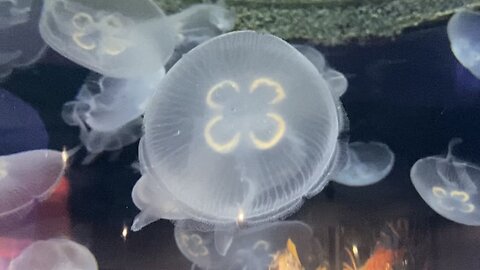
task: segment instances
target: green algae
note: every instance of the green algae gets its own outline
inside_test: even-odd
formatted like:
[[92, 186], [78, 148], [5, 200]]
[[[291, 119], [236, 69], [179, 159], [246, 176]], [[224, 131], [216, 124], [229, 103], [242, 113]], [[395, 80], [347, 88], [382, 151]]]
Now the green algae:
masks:
[[[445, 20], [458, 8], [480, 8], [480, 0], [345, 0], [225, 0], [224, 2], [227, 7], [235, 12], [237, 16], [235, 30], [248, 29], [268, 32], [286, 39], [304, 39], [316, 43], [326, 45], [338, 45], [353, 42], [364, 43], [377, 38], [393, 38], [406, 29], [429, 23]], [[211, 2], [203, 0], [155, 0], [168, 13], [177, 12], [186, 7], [196, 3]]]

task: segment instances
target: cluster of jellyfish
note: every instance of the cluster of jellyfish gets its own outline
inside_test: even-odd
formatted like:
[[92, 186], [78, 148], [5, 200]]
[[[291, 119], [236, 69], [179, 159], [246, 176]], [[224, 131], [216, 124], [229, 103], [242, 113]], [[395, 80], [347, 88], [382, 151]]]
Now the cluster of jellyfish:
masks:
[[[349, 85], [343, 75], [329, 66], [321, 53], [311, 46], [290, 44], [271, 34], [248, 31], [233, 31], [235, 15], [225, 7], [217, 4], [196, 4], [174, 15], [167, 15], [151, 0], [101, 0], [0, 0], [0, 78], [5, 78], [16, 68], [25, 68], [40, 59], [47, 47], [91, 71], [75, 99], [64, 104], [62, 116], [66, 123], [80, 129], [79, 139], [88, 152], [83, 164], [92, 163], [96, 156], [105, 151], [116, 151], [139, 140], [139, 169], [142, 175], [132, 190], [132, 199], [140, 211], [130, 229], [137, 231], [159, 219], [177, 220], [175, 237], [180, 250], [199, 267], [208, 269], [265, 269], [273, 264], [272, 257], [283, 258], [293, 264], [301, 262], [294, 243], [303, 243], [305, 251], [314, 248], [309, 243], [311, 229], [298, 222], [274, 222], [290, 215], [300, 207], [305, 199], [316, 195], [331, 181], [351, 186], [371, 185], [383, 179], [391, 172], [395, 158], [388, 146], [380, 142], [348, 142], [348, 120], [340, 99]], [[68, 159], [75, 151], [46, 150], [48, 137], [37, 113], [29, 105], [0, 89], [0, 111], [2, 115], [0, 132], [0, 222], [24, 216], [39, 202], [48, 197], [67, 169]], [[471, 225], [480, 225], [479, 199], [477, 189], [480, 167], [453, 157], [452, 148], [459, 140], [452, 140], [447, 157], [428, 157], [420, 160], [412, 167], [411, 178], [420, 195], [436, 212], [454, 221]], [[53, 239], [34, 243], [10, 264], [9, 269], [31, 269], [32, 265], [46, 265], [47, 269], [64, 269], [65, 263], [72, 265], [67, 269], [98, 269], [95, 259], [86, 248], [66, 239]], [[480, 77], [480, 37], [474, 34], [480, 26], [480, 15], [470, 11], [461, 11], [451, 18], [448, 28], [453, 52], [460, 62], [476, 76]], [[39, 144], [28, 149], [15, 148], [15, 140], [29, 140], [33, 133]], [[17, 118], [32, 115], [27, 121]]]

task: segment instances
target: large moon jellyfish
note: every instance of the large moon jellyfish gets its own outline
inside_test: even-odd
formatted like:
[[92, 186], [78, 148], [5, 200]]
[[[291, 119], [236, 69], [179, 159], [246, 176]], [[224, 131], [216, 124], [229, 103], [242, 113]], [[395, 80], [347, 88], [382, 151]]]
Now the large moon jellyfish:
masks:
[[9, 265], [8, 270], [88, 270], [97, 270], [98, 266], [94, 255], [84, 246], [67, 239], [38, 240], [28, 247], [16, 258]]
[[36, 202], [40, 202], [48, 198], [55, 186], [63, 176], [68, 156], [67, 152], [62, 152], [51, 150], [33, 150], [10, 155], [0, 156], [0, 221], [3, 223], [10, 223], [10, 219], [16, 220], [20, 219], [30, 211]]
[[354, 186], [363, 186], [373, 184], [385, 178], [390, 172], [393, 167], [394, 161], [394, 154], [387, 145], [379, 142], [370, 142], [366, 143], [362, 142], [354, 142], [349, 144], [347, 148], [346, 163], [342, 169], [333, 177], [334, 181], [345, 185]]
[[336, 162], [337, 142], [343, 116], [337, 96], [332, 93], [331, 85], [311, 62], [292, 46], [275, 36], [247, 31], [241, 31], [223, 35], [201, 44], [185, 55], [169, 70], [148, 107], [144, 117], [145, 134], [139, 146], [140, 165], [143, 173], [141, 184], [154, 183], [151, 191], [160, 190], [165, 196], [149, 196], [145, 198], [134, 189], [133, 197], [142, 202], [142, 212], [136, 219], [132, 228], [139, 229], [155, 219], [167, 217], [172, 213], [161, 212], [165, 209], [157, 206], [168, 197], [177, 214], [208, 223], [227, 224], [238, 222], [252, 223], [284, 217], [299, 207], [305, 196], [310, 196], [320, 191], [328, 181], [328, 176]]
[[[175, 19], [194, 19], [194, 24], [199, 17], [191, 14], [192, 9], [187, 9], [188, 14], [169, 17], [151, 0], [138, 0], [133, 5], [131, 0], [105, 0], [101, 1], [91, 0], [84, 1], [76, 0], [46, 0], [40, 23], [40, 32], [45, 41], [56, 51], [77, 63], [101, 74], [111, 77], [123, 78], [144, 76], [161, 70], [170, 58], [179, 39], [178, 35], [184, 25], [190, 25], [190, 21], [174, 20]], [[229, 12], [223, 8], [220, 12], [217, 7], [212, 5], [203, 6], [212, 9], [210, 13], [198, 8], [203, 5], [193, 6], [193, 11], [198, 11], [202, 14], [212, 15], [201, 17], [207, 21], [215, 23], [214, 19], [223, 19], [222, 14]], [[199, 35], [198, 30], [187, 27], [186, 30], [192, 30], [194, 35]], [[225, 21], [219, 21], [219, 27], [224, 27]], [[234, 20], [229, 16], [227, 20]], [[187, 32], [182, 34], [188, 36]]]
[[40, 58], [45, 50], [46, 46], [41, 37], [38, 30], [38, 24], [42, 6], [42, 1], [26, 0], [0, 0], [0, 80], [8, 76], [14, 68], [28, 66], [32, 64]]
[[478, 192], [478, 187], [480, 179], [480, 167], [469, 162], [456, 158], [452, 152], [455, 145], [462, 141], [457, 138], [450, 140], [447, 157], [439, 156], [432, 156], [420, 159], [412, 166], [410, 174], [412, 182], [417, 191], [426, 203], [436, 212], [446, 218], [456, 222], [468, 225], [480, 225], [480, 198]]
[[193, 225], [188, 221], [180, 221], [175, 224], [175, 239], [178, 247], [184, 256], [191, 261], [194, 265], [204, 269], [256, 270], [261, 269], [313, 269], [319, 264], [314, 258], [320, 254], [320, 246], [314, 237], [312, 229], [307, 225], [298, 221], [286, 221], [269, 223], [236, 231], [233, 237], [232, 243], [225, 255], [217, 253], [214, 242], [214, 237], [212, 232], [205, 232]]
[[119, 79], [100, 76], [90, 76], [80, 90], [75, 101], [71, 101], [64, 104], [62, 116], [67, 124], [80, 127], [80, 140], [90, 154], [85, 160], [85, 163], [89, 163], [95, 156], [104, 151], [110, 151], [119, 150], [123, 147], [136, 141], [142, 136], [142, 121], [140, 117], [144, 113], [146, 106], [164, 75], [163, 69], [153, 76], [136, 79]]
[[29, 150], [40, 149], [45, 149], [48, 145], [48, 136], [44, 124], [36, 110], [9, 92], [0, 88], [0, 156]]
[[480, 13], [478, 12], [468, 10], [464, 10], [458, 12], [452, 16], [448, 23], [447, 30], [451, 45], [452, 50], [455, 56], [462, 65], [472, 72], [476, 77], [480, 79], [480, 36], [479, 32], [480, 26]]

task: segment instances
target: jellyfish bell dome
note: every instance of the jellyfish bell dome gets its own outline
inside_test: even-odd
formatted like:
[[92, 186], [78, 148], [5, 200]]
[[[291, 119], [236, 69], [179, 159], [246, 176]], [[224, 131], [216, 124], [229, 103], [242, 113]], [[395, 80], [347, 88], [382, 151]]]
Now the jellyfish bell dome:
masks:
[[0, 222], [8, 224], [11, 218], [15, 219], [23, 217], [33, 207], [34, 203], [47, 199], [63, 175], [66, 165], [67, 153], [51, 150], [33, 150], [10, 155], [0, 156]]
[[452, 148], [462, 141], [459, 139], [451, 139], [447, 156], [432, 156], [423, 158], [417, 161], [411, 169], [410, 174], [412, 182], [417, 191], [425, 202], [436, 212], [446, 218], [461, 224], [480, 226], [480, 197], [478, 193], [478, 187], [480, 184], [480, 167], [475, 164], [456, 158], [452, 153]]
[[133, 2], [129, 0], [45, 0], [44, 6], [40, 23], [40, 33], [49, 46], [64, 56], [75, 62], [92, 70], [107, 76], [122, 78], [142, 76], [160, 70], [171, 56], [175, 46], [175, 31], [169, 24], [165, 23], [166, 15], [152, 0], [141, 0]]
[[240, 220], [253, 223], [284, 217], [299, 207], [304, 197], [320, 191], [327, 182], [330, 170], [336, 159], [337, 138], [341, 130], [337, 100], [332, 93], [329, 83], [309, 60], [288, 43], [272, 35], [246, 31], [225, 34], [199, 45], [181, 58], [167, 73], [147, 108], [144, 118], [145, 134], [139, 147], [140, 164], [143, 168], [143, 173], [174, 201], [177, 208], [188, 217], [209, 223], [224, 224]]
[[379, 142], [354, 142], [349, 144], [346, 150], [346, 163], [340, 171], [336, 173], [333, 178], [335, 182], [350, 186], [364, 186], [376, 183], [383, 179], [389, 174], [393, 167], [395, 158], [394, 154], [386, 144]]
[[98, 270], [97, 262], [94, 256], [86, 247], [68, 239], [50, 239], [37, 241], [28, 247], [17, 257], [11, 262], [7, 270], [67, 270]]
[[[215, 247], [213, 232], [209, 231], [203, 231], [201, 227], [190, 221], [180, 221], [175, 224], [174, 236], [177, 246], [183, 255], [195, 265], [202, 269], [242, 269], [246, 270], [269, 269], [313, 269], [318, 266], [316, 258], [321, 252], [321, 247], [317, 240], [314, 236], [312, 228], [308, 225], [299, 221], [278, 221], [241, 229], [235, 232], [230, 246], [225, 255], [218, 254]], [[282, 268], [288, 266], [281, 263], [280, 254], [289, 247], [295, 260], [300, 267]], [[279, 261], [282, 266], [278, 267]]]
[[452, 16], [448, 23], [447, 29], [452, 51], [459, 62], [469, 70], [475, 76], [480, 79], [480, 36], [479, 32], [480, 26], [480, 12], [468, 10], [462, 10]]

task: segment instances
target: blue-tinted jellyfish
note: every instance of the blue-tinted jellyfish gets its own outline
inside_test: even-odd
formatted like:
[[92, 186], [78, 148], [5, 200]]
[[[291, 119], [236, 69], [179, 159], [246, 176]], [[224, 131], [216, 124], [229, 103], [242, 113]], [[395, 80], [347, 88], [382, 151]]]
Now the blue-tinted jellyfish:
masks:
[[[40, 33], [49, 46], [61, 54], [77, 63], [103, 75], [120, 78], [138, 77], [157, 72], [162, 69], [173, 53], [175, 47], [180, 39], [178, 35], [185, 25], [187, 31], [191, 29], [196, 36], [200, 32], [190, 26], [190, 18], [195, 24], [198, 17], [212, 24], [203, 23], [206, 27], [223, 27], [225, 23], [222, 16], [229, 11], [223, 9], [219, 12], [218, 7], [211, 5], [202, 5], [191, 7], [202, 15], [188, 14], [169, 17], [151, 0], [144, 0], [136, 1], [134, 6], [130, 0], [105, 0], [101, 1], [59, 0], [46, 0], [40, 23]], [[214, 20], [220, 18], [220, 23]], [[227, 20], [234, 20], [228, 16]], [[207, 33], [204, 29], [200, 33]], [[199, 6], [209, 10], [205, 11]], [[188, 36], [188, 32], [183, 34]]]
[[[344, 119], [336, 90], [315, 66], [295, 48], [275, 36], [247, 31], [241, 31], [223, 35], [201, 44], [183, 56], [167, 73], [147, 108], [144, 118], [145, 134], [139, 146], [139, 154], [142, 178], [137, 185], [152, 185], [151, 192], [160, 191], [163, 196], [146, 196], [138, 192], [146, 188], [134, 189], [132, 196], [143, 203], [139, 207], [143, 212], [136, 218], [132, 228], [137, 230], [154, 220], [171, 216], [168, 209], [174, 209], [176, 215], [215, 224], [228, 224], [239, 222], [254, 223], [284, 217], [299, 207], [305, 196], [312, 196], [324, 187], [337, 160], [337, 141]], [[169, 200], [172, 206], [167, 209], [162, 207], [165, 200]]]
[[26, 0], [0, 0], [0, 79], [7, 77], [11, 73], [14, 68], [19, 68], [29, 66], [38, 60], [46, 49], [46, 45], [43, 41], [38, 30], [38, 24], [42, 5], [42, 1]]
[[8, 270], [68, 270], [97, 270], [98, 268], [97, 262], [94, 256], [86, 247], [68, 239], [50, 239], [37, 241], [28, 247], [16, 258], [9, 265]]
[[[319, 264], [315, 258], [320, 255], [320, 245], [313, 236], [313, 230], [307, 225], [298, 221], [286, 221], [270, 223], [239, 230], [235, 232], [230, 247], [224, 256], [220, 254], [215, 250], [214, 233], [210, 231], [204, 231], [196, 225], [192, 225], [189, 221], [176, 222], [175, 229], [175, 238], [177, 246], [185, 257], [191, 261], [194, 265], [203, 269], [253, 270], [262, 269], [312, 269]], [[286, 268], [285, 263], [289, 263], [290, 268]], [[278, 267], [280, 263], [284, 267]]]
[[467, 10], [457, 12], [449, 21], [447, 28], [448, 36], [450, 40], [452, 50], [455, 56], [462, 65], [464, 66], [478, 78], [480, 78], [480, 36], [478, 30], [480, 27], [480, 13], [478, 12]]
[[366, 143], [362, 142], [354, 142], [349, 144], [346, 150], [346, 162], [344, 166], [333, 178], [334, 181], [345, 185], [354, 186], [363, 186], [373, 184], [385, 178], [390, 172], [394, 164], [394, 154], [387, 145], [379, 142], [370, 142]]
[[147, 77], [132, 79], [118, 79], [99, 76], [90, 76], [82, 87], [77, 96], [75, 101], [68, 102], [63, 106], [62, 116], [67, 124], [80, 127], [80, 139], [87, 150], [91, 155], [86, 158], [85, 163], [89, 163], [96, 155], [104, 151], [110, 151], [119, 150], [123, 147], [136, 141], [142, 136], [142, 122], [141, 117], [149, 100], [152, 96], [164, 74], [164, 70], [160, 70], [157, 74]]
[[462, 141], [456, 138], [451, 140], [449, 144], [447, 156], [432, 156], [420, 159], [412, 166], [410, 174], [412, 182], [417, 191], [426, 203], [436, 212], [446, 218], [456, 222], [468, 225], [480, 225], [480, 198], [478, 193], [478, 189], [480, 178], [480, 168], [476, 165], [457, 158], [453, 155], [452, 150], [455, 145]]
[[40, 149], [45, 149], [48, 145], [48, 136], [44, 124], [36, 110], [9, 92], [0, 88], [0, 156], [29, 150]]
[[10, 155], [0, 156], [0, 220], [1, 224], [9, 224], [19, 220], [30, 211], [36, 202], [40, 202], [48, 198], [56, 185], [63, 175], [68, 157], [68, 153], [51, 150], [33, 150]]

